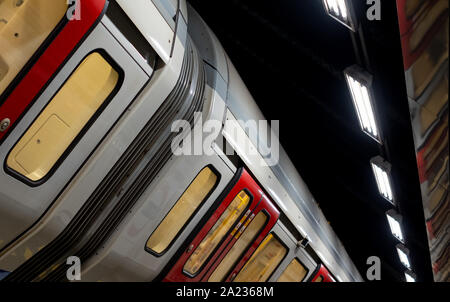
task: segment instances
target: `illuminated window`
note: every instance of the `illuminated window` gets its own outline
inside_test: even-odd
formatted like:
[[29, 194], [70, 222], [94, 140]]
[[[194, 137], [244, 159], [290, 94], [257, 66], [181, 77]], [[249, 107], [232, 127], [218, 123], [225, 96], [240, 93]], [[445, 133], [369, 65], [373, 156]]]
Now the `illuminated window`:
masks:
[[307, 271], [303, 265], [296, 259], [293, 259], [292, 261], [287, 267], [283, 273], [280, 277], [277, 282], [302, 282], [306, 276], [307, 275]]
[[13, 80], [57, 25], [65, 16], [67, 9], [67, 0], [0, 0], [0, 94], [2, 94], [7, 87]]
[[262, 212], [259, 212], [252, 221], [248, 220], [248, 226], [244, 226], [245, 230], [241, 233], [236, 234], [236, 238], [239, 238], [228, 253], [221, 262], [214, 272], [210, 277], [208, 281], [211, 282], [223, 282], [227, 276], [230, 271], [248, 248], [253, 242], [258, 233], [262, 230], [266, 223], [268, 218], [266, 214]]
[[194, 214], [198, 208], [214, 188], [219, 177], [208, 167], [206, 167], [199, 173], [173, 207], [148, 240], [146, 247], [156, 254], [162, 254], [169, 246], [189, 220]]
[[219, 219], [190, 257], [183, 268], [185, 272], [191, 275], [195, 275], [213, 252], [218, 245], [231, 229], [234, 224], [245, 211], [250, 201], [250, 197], [245, 191], [241, 191], [234, 199], [223, 213]]
[[7, 159], [7, 166], [11, 169], [32, 181], [38, 181], [44, 178], [55, 165], [89, 121], [115, 89], [119, 79], [119, 74], [99, 53], [95, 52], [85, 58], [23, 136], [14, 147]]
[[281, 262], [288, 251], [277, 238], [273, 234], [269, 234], [264, 240], [241, 271], [234, 280], [234, 282], [266, 282], [270, 277], [273, 272]]

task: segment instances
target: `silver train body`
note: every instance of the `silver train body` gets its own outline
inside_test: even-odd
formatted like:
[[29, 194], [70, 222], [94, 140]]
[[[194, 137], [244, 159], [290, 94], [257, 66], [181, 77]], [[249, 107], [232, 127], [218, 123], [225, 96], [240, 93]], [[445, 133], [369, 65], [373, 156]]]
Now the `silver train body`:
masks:
[[[70, 255], [82, 258], [82, 281], [148, 281], [161, 280], [161, 275], [171, 264], [203, 218], [240, 169], [235, 159], [239, 160], [282, 214], [284, 220], [279, 219], [271, 230], [290, 250], [268, 281], [275, 281], [295, 256], [303, 261], [310, 279], [320, 262], [328, 269], [337, 281], [363, 281], [361, 276], [286, 153], [280, 147], [278, 163], [272, 166], [260, 164], [266, 160], [259, 152], [249, 154], [242, 144], [253, 146], [269, 146], [270, 136], [252, 137], [246, 121], [266, 120], [218, 40], [198, 14], [183, 0], [125, 1], [111, 1], [99, 20], [20, 120], [0, 146], [0, 158], [4, 163], [16, 143], [83, 58], [96, 49], [102, 49], [123, 71], [122, 82], [112, 99], [47, 179], [38, 185], [31, 185], [13, 176], [4, 169], [0, 170], [0, 270], [10, 272], [9, 279], [22, 281], [47, 280], [41, 274], [49, 274]], [[146, 242], [199, 172], [209, 165], [221, 176], [217, 185], [163, 255], [155, 255], [145, 250]], [[207, 147], [209, 155], [174, 155], [170, 149], [173, 141], [182, 137], [171, 131], [174, 120], [188, 120], [194, 128], [211, 120], [237, 126], [238, 132], [223, 126], [215, 140]], [[136, 39], [130, 38], [136, 29], [152, 48], [145, 58]], [[224, 142], [235, 151], [236, 156], [226, 156]], [[130, 22], [128, 31], [122, 22]], [[93, 212], [95, 217], [86, 221]]]

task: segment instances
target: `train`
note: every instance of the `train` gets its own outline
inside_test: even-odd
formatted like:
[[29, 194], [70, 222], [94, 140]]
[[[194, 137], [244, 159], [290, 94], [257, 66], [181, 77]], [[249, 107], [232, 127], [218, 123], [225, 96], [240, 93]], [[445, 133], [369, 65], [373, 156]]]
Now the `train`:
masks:
[[[2, 281], [29, 282], [73, 281], [98, 282], [357, 282], [364, 280], [282, 146], [267, 150], [277, 137], [273, 127], [260, 132], [257, 124], [265, 118], [218, 39], [196, 11], [184, 0], [20, 0], [0, 0], [0, 158], [4, 165], [0, 172], [0, 277]], [[81, 263], [80, 278], [68, 279], [69, 259], [74, 257]], [[195, 144], [199, 138], [202, 143], [202, 152], [174, 152]], [[209, 121], [219, 125], [217, 131], [201, 131]]]

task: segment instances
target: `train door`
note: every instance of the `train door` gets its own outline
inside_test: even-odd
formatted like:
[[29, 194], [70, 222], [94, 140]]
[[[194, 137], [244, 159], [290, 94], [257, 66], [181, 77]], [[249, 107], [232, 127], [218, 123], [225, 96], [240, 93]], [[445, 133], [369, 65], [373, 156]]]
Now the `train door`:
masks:
[[[194, 281], [206, 281], [223, 258], [228, 255], [231, 248], [235, 246], [238, 240], [247, 228], [256, 223], [260, 226], [254, 235], [262, 231], [267, 233], [273, 226], [278, 218], [279, 213], [263, 194], [259, 187], [249, 174], [242, 168], [238, 173], [238, 181], [229, 187], [219, 199], [216, 205], [194, 231], [192, 235], [193, 239], [187, 241], [186, 247], [182, 250], [182, 254], [177, 256], [176, 261], [163, 281], [187, 282]], [[222, 278], [226, 278], [226, 270], [221, 271]], [[263, 235], [259, 235], [255, 242], [259, 242]], [[249, 246], [244, 246], [244, 250]]]
[[[76, 25], [85, 21], [70, 21], [44, 53], [0, 107], [1, 115], [6, 117], [16, 114], [19, 107], [7, 107], [11, 99], [21, 95], [30, 99], [30, 103], [19, 113], [20, 117], [8, 131], [8, 135], [3, 137], [0, 147], [0, 160], [4, 168], [0, 170], [0, 190], [2, 194], [2, 201], [0, 205], [0, 250], [16, 239], [38, 221], [85, 164], [150, 78], [153, 67], [143, 68], [137, 63], [144, 60], [130, 42], [122, 43], [111, 33], [117, 30], [112, 23], [94, 22], [84, 40], [69, 43], [71, 29], [77, 32]], [[64, 46], [73, 45], [68, 55], [62, 59], [54, 74], [47, 75], [49, 64], [53, 66], [66, 50], [58, 48], [62, 34], [66, 34]], [[47, 83], [34, 95], [29, 95], [41, 81]], [[105, 1], [94, 1], [82, 6], [85, 11], [91, 5]], [[36, 68], [41, 68], [40, 72], [32, 71]], [[86, 19], [89, 14], [83, 11]], [[104, 177], [99, 176], [98, 183]], [[18, 259], [18, 264], [25, 259]], [[97, 20], [102, 18], [104, 11]]]
[[289, 251], [282, 263], [269, 280], [272, 282], [306, 282], [314, 272], [316, 267], [316, 264], [303, 247], [299, 245], [297, 240], [281, 222], [278, 222], [273, 231], [287, 247]]
[[336, 282], [335, 280], [327, 269], [323, 264], [320, 264], [316, 269], [310, 280], [310, 282]]
[[279, 217], [279, 212], [267, 197], [263, 195], [261, 200], [249, 217], [242, 226], [238, 225], [234, 231], [229, 236], [227, 244], [223, 251], [209, 271], [201, 281], [216, 282], [232, 281], [240, 267], [243, 260], [254, 252], [262, 243], [276, 223]]

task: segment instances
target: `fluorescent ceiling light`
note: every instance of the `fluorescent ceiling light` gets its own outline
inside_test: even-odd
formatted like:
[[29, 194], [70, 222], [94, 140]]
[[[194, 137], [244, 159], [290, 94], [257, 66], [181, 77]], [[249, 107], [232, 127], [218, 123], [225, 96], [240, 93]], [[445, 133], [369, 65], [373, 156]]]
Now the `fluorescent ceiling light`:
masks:
[[375, 115], [373, 93], [371, 92], [372, 80], [372, 76], [358, 66], [355, 65], [348, 68], [344, 71], [346, 80], [348, 85], [361, 128], [364, 132], [374, 139], [379, 143], [381, 143], [380, 132], [379, 132], [377, 119]]
[[351, 30], [356, 32], [356, 23], [354, 15], [353, 8], [351, 1], [345, 0], [323, 0], [323, 4], [327, 14]]
[[411, 269], [411, 266], [409, 258], [409, 250], [401, 244], [398, 244], [396, 247], [398, 254], [399, 258], [401, 262], [407, 269]]
[[401, 226], [402, 217], [394, 210], [389, 210], [391, 211], [386, 212], [387, 219], [393, 236], [399, 240], [404, 243], [404, 238]]
[[406, 271], [405, 274], [405, 278], [406, 282], [416, 282], [416, 276], [413, 272], [409, 271]]
[[395, 205], [394, 197], [391, 183], [390, 176], [391, 165], [381, 157], [377, 155], [377, 157], [371, 159], [371, 164], [374, 175], [376, 179], [377, 185], [380, 193], [384, 198], [390, 202]]

